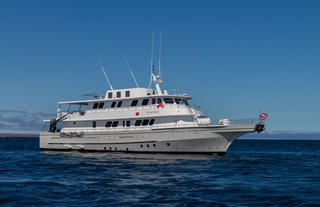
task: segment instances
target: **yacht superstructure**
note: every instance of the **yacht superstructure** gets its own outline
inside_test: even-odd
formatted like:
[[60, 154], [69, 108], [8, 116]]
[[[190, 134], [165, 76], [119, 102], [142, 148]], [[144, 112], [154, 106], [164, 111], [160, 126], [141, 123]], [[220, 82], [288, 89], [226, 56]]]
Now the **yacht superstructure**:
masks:
[[[40, 133], [40, 148], [48, 150], [72, 150], [125, 152], [182, 153], [205, 153], [224, 154], [232, 142], [240, 136], [249, 133], [262, 131], [265, 128], [263, 123], [240, 124], [232, 125], [228, 119], [221, 120], [215, 125], [211, 124], [211, 119], [207, 117], [201, 112], [199, 108], [191, 107], [187, 102], [192, 98], [184, 94], [169, 94], [167, 91], [160, 88], [161, 81], [160, 76], [152, 72], [152, 78], [155, 85], [155, 90], [150, 88], [134, 88], [115, 90], [107, 90], [105, 97], [95, 97], [89, 100], [58, 102], [59, 106], [56, 119], [50, 121], [50, 131], [45, 131]], [[79, 106], [79, 110], [68, 110], [62, 113], [61, 105], [75, 105]], [[61, 129], [56, 129], [59, 122], [63, 125]], [[84, 105], [86, 109], [82, 110]]]

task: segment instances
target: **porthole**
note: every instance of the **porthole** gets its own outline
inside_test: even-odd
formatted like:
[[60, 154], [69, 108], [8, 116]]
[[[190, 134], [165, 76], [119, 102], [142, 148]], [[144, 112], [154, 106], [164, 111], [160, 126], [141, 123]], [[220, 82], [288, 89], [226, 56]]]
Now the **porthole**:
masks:
[[127, 149], [126, 147], [126, 151], [129, 151], [128, 147]]
[[117, 147], [115, 147], [115, 150], [117, 150]]
[[104, 147], [104, 150], [106, 150], [106, 147]]
[[147, 144], [147, 147], [149, 147], [149, 144]]
[[112, 147], [109, 147], [110, 150], [112, 150]]
[[143, 145], [140, 145], [141, 148], [143, 148]]
[[153, 147], [156, 147], [156, 144], [153, 144]]
[[167, 143], [167, 146], [170, 146], [170, 143]]

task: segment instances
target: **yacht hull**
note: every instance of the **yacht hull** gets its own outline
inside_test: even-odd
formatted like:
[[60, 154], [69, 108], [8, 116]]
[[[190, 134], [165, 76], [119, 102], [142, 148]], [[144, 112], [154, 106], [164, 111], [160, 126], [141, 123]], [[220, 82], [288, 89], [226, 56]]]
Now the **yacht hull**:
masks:
[[245, 134], [257, 131], [257, 124], [246, 124], [244, 125], [218, 126], [196, 127], [157, 128], [142, 130], [112, 131], [89, 133], [74, 133], [66, 134], [62, 133], [42, 132], [40, 134], [40, 149], [45, 150], [69, 150], [92, 151], [119, 152], [157, 153], [194, 153], [217, 154], [224, 154], [235, 139]]

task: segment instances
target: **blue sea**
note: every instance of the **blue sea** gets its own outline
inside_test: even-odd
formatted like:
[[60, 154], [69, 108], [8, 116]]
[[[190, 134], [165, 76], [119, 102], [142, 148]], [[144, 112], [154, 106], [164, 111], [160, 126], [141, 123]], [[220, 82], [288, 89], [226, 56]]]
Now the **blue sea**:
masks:
[[137, 154], [113, 153], [54, 152], [39, 151], [38, 138], [0, 138], [0, 206], [137, 206], [260, 206], [320, 206], [320, 141], [303, 140], [238, 140], [232, 144], [227, 154], [223, 156], [193, 155]]

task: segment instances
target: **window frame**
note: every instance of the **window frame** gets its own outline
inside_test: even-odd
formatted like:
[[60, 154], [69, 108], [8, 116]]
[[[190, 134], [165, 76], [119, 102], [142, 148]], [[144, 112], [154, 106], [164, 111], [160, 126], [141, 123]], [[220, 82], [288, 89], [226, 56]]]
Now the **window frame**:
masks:
[[107, 121], [105, 125], [106, 128], [107, 126], [107, 128], [111, 127], [112, 123], [112, 121]]
[[149, 99], [143, 99], [141, 105], [144, 105], [142, 106], [147, 105], [149, 104]]
[[119, 121], [113, 121], [111, 127], [118, 127]]
[[150, 125], [149, 124], [149, 119], [145, 119], [143, 120], [141, 125], [144, 126]]
[[135, 126], [141, 126], [142, 122], [141, 118], [140, 120], [139, 118], [137, 121], [136, 119]]
[[99, 109], [102, 109], [104, 106], [104, 102], [100, 102], [98, 106]]
[[164, 97], [166, 98], [163, 98], [164, 103], [169, 104], [174, 104], [174, 102], [173, 98], [168, 97]]
[[97, 109], [99, 104], [97, 101], [95, 104], [94, 102], [93, 109]]
[[[139, 100], [138, 99], [134, 99], [133, 101], [132, 99], [131, 106], [133, 107], [138, 105]], [[134, 105], [134, 103], [135, 103], [135, 104]]]
[[149, 125], [152, 126], [154, 124], [155, 120], [156, 119], [152, 119], [149, 121]]

